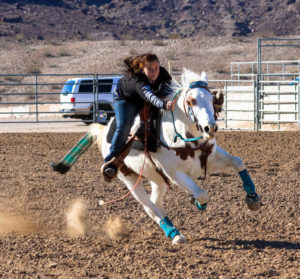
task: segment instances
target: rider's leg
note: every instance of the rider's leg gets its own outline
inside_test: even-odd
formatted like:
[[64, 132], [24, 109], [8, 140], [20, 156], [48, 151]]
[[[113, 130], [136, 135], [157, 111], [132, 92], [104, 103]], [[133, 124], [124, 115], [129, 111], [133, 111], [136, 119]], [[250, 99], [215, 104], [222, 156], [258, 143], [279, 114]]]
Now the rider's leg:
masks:
[[104, 158], [104, 164], [101, 169], [108, 181], [111, 178], [115, 177], [117, 170], [116, 166], [114, 166], [113, 161], [122, 151], [127, 140], [130, 132], [131, 127], [135, 117], [141, 109], [140, 105], [135, 104], [127, 102], [126, 100], [119, 99], [114, 101], [114, 106], [116, 121], [116, 130], [113, 136], [109, 154]]
[[94, 141], [93, 137], [88, 131], [76, 144], [65, 156], [59, 163], [51, 162], [50, 164], [52, 168], [52, 170], [62, 174], [66, 173], [79, 158], [90, 146]]

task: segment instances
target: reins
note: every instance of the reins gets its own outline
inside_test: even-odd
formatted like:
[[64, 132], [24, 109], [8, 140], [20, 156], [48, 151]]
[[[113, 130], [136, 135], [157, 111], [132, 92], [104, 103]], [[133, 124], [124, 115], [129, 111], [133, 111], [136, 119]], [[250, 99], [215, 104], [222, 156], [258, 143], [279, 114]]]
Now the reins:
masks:
[[[145, 132], [145, 142], [144, 157], [142, 167], [138, 178], [135, 184], [132, 189], [127, 192], [126, 194], [116, 199], [105, 202], [102, 200], [100, 200], [99, 205], [105, 205], [113, 203], [124, 199], [133, 192], [133, 191], [139, 184], [140, 180], [141, 180], [144, 169], [146, 157], [148, 156], [152, 164], [157, 168], [150, 155], [147, 150], [147, 144], [148, 132], [146, 112], [146, 108], [144, 105]], [[177, 130], [175, 124], [175, 120], [173, 111], [171, 111], [174, 130], [176, 135], [174, 137], [174, 142], [176, 142], [178, 137], [185, 142], [190, 142], [199, 140], [204, 138], [202, 136], [198, 137], [190, 138], [184, 138]], [[200, 88], [204, 88], [208, 90], [207, 85], [204, 81], [198, 81], [190, 84], [190, 88], [186, 93], [191, 89], [199, 87]], [[201, 149], [203, 152], [202, 148], [208, 143], [206, 142], [196, 147], [190, 149], [193, 151]], [[180, 92], [180, 90], [178, 90], [173, 96], [171, 101], [174, 102], [174, 101], [176, 97]], [[162, 174], [161, 174], [167, 185], [169, 184], [167, 180], [169, 179]], [[168, 149], [175, 150], [174, 148], [170, 148]], [[192, 111], [193, 115], [194, 115], [193, 109]], [[195, 115], [193, 119], [196, 119]], [[186, 104], [190, 105], [189, 103]]]
[[103, 206], [104, 205], [110, 204], [124, 199], [133, 192], [134, 189], [138, 186], [143, 174], [145, 163], [146, 158], [148, 153], [147, 148], [147, 143], [148, 131], [146, 115], [146, 108], [144, 105], [144, 109], [145, 127], [145, 142], [144, 157], [142, 167], [138, 178], [135, 184], [132, 189], [131, 189], [124, 195], [116, 199], [105, 202], [102, 200], [99, 201], [99, 205]]

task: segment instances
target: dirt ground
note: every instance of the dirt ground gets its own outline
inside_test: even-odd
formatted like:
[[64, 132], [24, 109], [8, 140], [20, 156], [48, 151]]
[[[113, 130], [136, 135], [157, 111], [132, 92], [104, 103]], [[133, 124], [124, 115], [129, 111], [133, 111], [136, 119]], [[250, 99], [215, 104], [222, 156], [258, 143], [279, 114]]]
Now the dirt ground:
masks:
[[[83, 134], [79, 133], [68, 133], [44, 134], [40, 133], [22, 134], [0, 134], [0, 278], [262, 278], [300, 278], [299, 254], [300, 244], [299, 190], [300, 186], [300, 132], [219, 132], [217, 136], [218, 144], [227, 151], [243, 159], [255, 183], [263, 202], [263, 208], [258, 212], [251, 212], [244, 202], [245, 195], [240, 179], [230, 169], [226, 173], [210, 175], [205, 181], [198, 181], [209, 193], [211, 200], [205, 212], [200, 212], [189, 203], [187, 194], [180, 188], [172, 186], [166, 195], [165, 204], [170, 218], [176, 226], [187, 237], [188, 243], [173, 247], [160, 228], [147, 216], [142, 207], [131, 195], [123, 201], [100, 207], [99, 200], [107, 201], [119, 197], [127, 192], [125, 186], [121, 182], [108, 183], [104, 181], [100, 174], [101, 159], [96, 146], [92, 146], [66, 175], [59, 175], [50, 171], [49, 164], [50, 160], [59, 160]], [[111, 218], [119, 216], [130, 229], [129, 237], [121, 240], [113, 240], [106, 231], [106, 224]], [[82, 213], [75, 221], [79, 222], [83, 218], [85, 235], [70, 234], [66, 214], [75, 201]], [[149, 185], [145, 182], [145, 187], [149, 191]]]

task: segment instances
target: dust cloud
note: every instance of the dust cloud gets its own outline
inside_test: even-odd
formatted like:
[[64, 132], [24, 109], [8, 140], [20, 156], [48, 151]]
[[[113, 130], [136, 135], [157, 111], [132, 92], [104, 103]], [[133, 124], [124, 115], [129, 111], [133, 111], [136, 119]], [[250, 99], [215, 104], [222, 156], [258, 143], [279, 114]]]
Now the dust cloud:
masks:
[[17, 213], [0, 212], [0, 234], [18, 233], [19, 234], [28, 234], [37, 231], [38, 227], [37, 224], [36, 224], [24, 216], [18, 213]]
[[71, 205], [66, 215], [67, 224], [68, 232], [70, 236], [80, 236], [85, 235], [88, 233], [89, 229], [89, 225], [87, 219], [87, 213], [86, 206], [85, 202], [81, 199], [78, 199]]
[[109, 237], [114, 240], [121, 240], [129, 237], [130, 232], [129, 228], [123, 221], [120, 217], [114, 217], [116, 218], [109, 219], [106, 224], [106, 231]]

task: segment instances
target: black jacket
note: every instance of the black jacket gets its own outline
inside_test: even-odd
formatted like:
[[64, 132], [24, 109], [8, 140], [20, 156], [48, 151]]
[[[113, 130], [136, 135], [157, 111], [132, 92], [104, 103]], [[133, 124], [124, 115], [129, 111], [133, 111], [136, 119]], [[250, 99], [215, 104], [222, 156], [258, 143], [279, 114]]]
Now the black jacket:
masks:
[[143, 105], [145, 101], [150, 102], [154, 106], [158, 108], [165, 108], [166, 102], [162, 101], [161, 97], [162, 98], [168, 94], [168, 86], [171, 82], [171, 77], [169, 73], [162, 67], [160, 67], [159, 75], [157, 79], [154, 83], [150, 83], [146, 75], [142, 71], [133, 77], [127, 74], [119, 80], [117, 90], [117, 94], [119, 94], [119, 98], [138, 105]]

